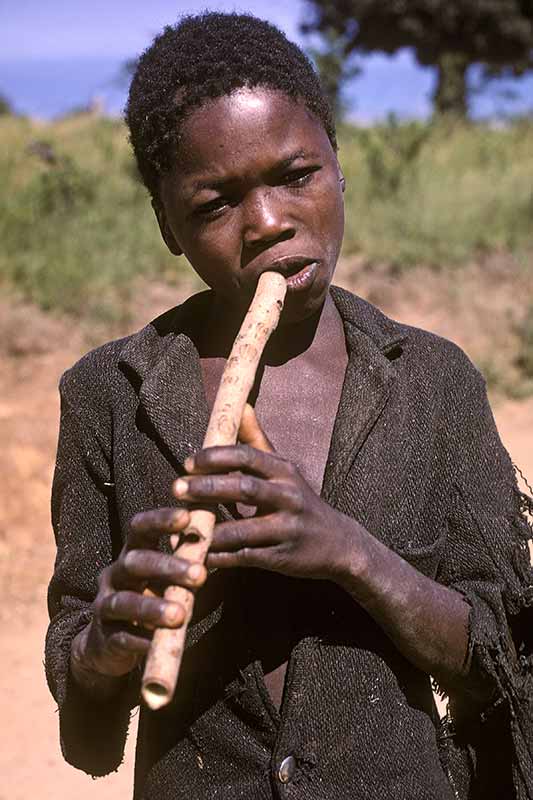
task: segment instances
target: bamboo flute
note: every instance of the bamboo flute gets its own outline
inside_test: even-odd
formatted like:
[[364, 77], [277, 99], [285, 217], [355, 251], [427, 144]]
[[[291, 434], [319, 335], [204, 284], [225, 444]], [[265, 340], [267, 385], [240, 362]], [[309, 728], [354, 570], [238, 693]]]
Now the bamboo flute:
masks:
[[[286, 281], [279, 273], [265, 272], [260, 277], [254, 297], [231, 350], [215, 400], [203, 446], [206, 447], [235, 444], [244, 408], [255, 379], [257, 368], [266, 343], [278, 324], [286, 292]], [[156, 710], [171, 702], [174, 692], [184, 649], [187, 627], [193, 613], [194, 593], [182, 587], [171, 586], [166, 589], [164, 596], [166, 600], [180, 603], [185, 609], [185, 623], [179, 629], [159, 628], [155, 630], [145, 666], [141, 688], [143, 699], [152, 710]], [[204, 562], [211, 543], [215, 524], [215, 515], [211, 510], [197, 509], [191, 511], [190, 523], [184, 533], [183, 542], [175, 551], [176, 556], [195, 562]]]

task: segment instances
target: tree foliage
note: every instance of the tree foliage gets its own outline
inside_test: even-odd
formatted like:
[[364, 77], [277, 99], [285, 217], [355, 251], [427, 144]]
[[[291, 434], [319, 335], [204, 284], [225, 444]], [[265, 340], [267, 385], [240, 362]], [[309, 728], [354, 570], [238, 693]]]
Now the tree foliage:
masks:
[[0, 94], [0, 116], [13, 114], [13, 108], [11, 104], [8, 99], [4, 95]]
[[439, 77], [434, 97], [437, 111], [455, 111], [460, 114], [466, 112], [466, 73], [470, 64], [480, 63], [492, 77], [504, 71], [508, 74], [518, 75], [533, 67], [533, 0], [307, 0], [311, 18], [301, 26], [306, 33], [317, 32], [323, 34], [333, 31], [347, 43], [347, 49], [352, 52], [366, 53], [380, 51], [391, 54], [404, 47], [412, 48], [420, 65], [437, 66]]
[[323, 34], [321, 47], [310, 47], [308, 53], [313, 60], [320, 76], [321, 81], [332, 108], [337, 121], [342, 120], [347, 109], [343, 90], [348, 81], [361, 73], [361, 67], [354, 61], [353, 54], [347, 51], [347, 43], [342, 36], [331, 29]]

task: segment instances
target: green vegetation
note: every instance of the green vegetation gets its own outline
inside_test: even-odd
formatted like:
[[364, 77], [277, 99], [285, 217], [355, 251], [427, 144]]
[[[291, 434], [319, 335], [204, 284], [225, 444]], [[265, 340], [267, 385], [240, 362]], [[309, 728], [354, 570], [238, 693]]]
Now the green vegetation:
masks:
[[11, 105], [8, 99], [4, 95], [0, 94], [0, 116], [12, 114], [13, 110]]
[[[122, 122], [82, 114], [44, 126], [8, 115], [0, 118], [0, 180], [4, 190], [0, 198], [0, 281], [42, 307], [88, 319], [111, 320], [119, 318], [140, 277], [179, 281], [187, 262], [172, 258], [161, 241], [147, 195], [137, 178]], [[462, 265], [482, 253], [497, 250], [530, 253], [533, 247], [533, 122], [522, 120], [499, 129], [483, 125], [427, 125], [419, 123], [400, 124], [391, 118], [386, 124], [366, 129], [344, 126], [340, 132], [340, 157], [346, 176], [347, 227], [344, 254], [362, 253], [368, 261], [389, 263], [401, 270], [420, 263], [436, 266]]]
[[177, 278], [186, 263], [174, 260], [162, 243], [146, 192], [137, 180], [123, 125], [118, 121], [79, 115], [45, 126], [37, 126], [24, 119], [4, 116], [0, 121], [0, 180], [4, 190], [0, 198], [0, 280], [43, 308], [104, 322], [121, 319], [138, 277], [158, 277], [170, 281]]
[[345, 248], [347, 252], [360, 251], [371, 260], [384, 261], [402, 267], [423, 263], [436, 266], [464, 263], [480, 254], [496, 250], [509, 250], [516, 253], [530, 249], [533, 243], [533, 121], [519, 121], [499, 129], [483, 125], [424, 125], [420, 123], [399, 124], [392, 118], [387, 124], [368, 129], [345, 128], [342, 132], [340, 158], [347, 180], [347, 230]]
[[[533, 68], [533, 5], [523, 0], [478, 0], [474, 3], [461, 0], [418, 0], [414, 2], [383, 2], [379, 0], [307, 0], [305, 21], [301, 26], [302, 32], [321, 36], [326, 53], [330, 52], [335, 61], [335, 51], [341, 48], [345, 56], [376, 52], [391, 54], [408, 47], [420, 65], [435, 67], [436, 79], [433, 102], [436, 115], [465, 118], [474, 87], [468, 79], [469, 66], [476, 64], [481, 66], [485, 79], [503, 75], [520, 75]], [[342, 72], [336, 75], [342, 83]]]

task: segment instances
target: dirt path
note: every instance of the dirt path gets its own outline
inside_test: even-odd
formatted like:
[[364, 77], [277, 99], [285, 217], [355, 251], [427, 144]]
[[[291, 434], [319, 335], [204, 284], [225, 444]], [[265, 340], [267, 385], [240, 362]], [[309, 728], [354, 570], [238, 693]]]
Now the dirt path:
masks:
[[58, 407], [57, 384], [59, 374], [79, 356], [73, 347], [51, 352], [10, 359], [8, 368], [3, 367], [1, 377], [0, 437], [6, 469], [2, 482], [0, 521], [0, 573], [9, 604], [8, 613], [3, 615], [1, 641], [4, 669], [0, 674], [0, 690], [4, 723], [0, 736], [0, 800], [32, 800], [37, 796], [58, 800], [114, 800], [131, 797], [133, 748], [134, 737], [130, 738], [126, 762], [121, 771], [103, 780], [96, 781], [65, 764], [59, 751], [57, 719], [54, 702], [46, 687], [42, 663], [44, 639], [47, 624], [46, 601], [46, 585], [53, 568], [54, 546], [49, 521], [49, 494], [57, 432]]
[[[0, 438], [2, 444], [4, 471], [0, 488], [0, 576], [8, 608], [3, 614], [1, 637], [4, 669], [0, 675], [0, 689], [4, 723], [0, 735], [0, 800], [32, 800], [36, 796], [58, 800], [107, 800], [130, 797], [134, 734], [130, 735], [125, 763], [118, 773], [96, 781], [66, 765], [60, 756], [54, 704], [46, 688], [42, 666], [43, 642], [46, 627], [45, 588], [53, 567], [54, 549], [49, 522], [49, 490], [57, 433], [58, 404], [56, 387], [60, 373], [75, 360], [83, 349], [83, 342], [62, 325], [37, 314], [34, 309], [4, 309], [0, 331], [3, 350], [0, 354]], [[496, 418], [503, 439], [514, 459], [528, 476], [533, 476], [533, 399], [526, 402], [509, 402], [496, 407]], [[146, 320], [158, 306], [169, 305], [168, 291], [157, 291], [145, 314]], [[417, 306], [416, 323], [425, 324]]]

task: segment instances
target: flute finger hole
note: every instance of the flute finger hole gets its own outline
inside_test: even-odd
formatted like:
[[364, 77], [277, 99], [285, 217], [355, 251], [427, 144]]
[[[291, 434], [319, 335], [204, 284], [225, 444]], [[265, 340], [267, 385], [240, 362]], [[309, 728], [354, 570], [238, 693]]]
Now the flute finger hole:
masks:
[[194, 545], [199, 543], [205, 538], [198, 533], [195, 529], [191, 531], [182, 533], [178, 536], [172, 538], [171, 544], [173, 549], [174, 554], [178, 549], [184, 545]]

